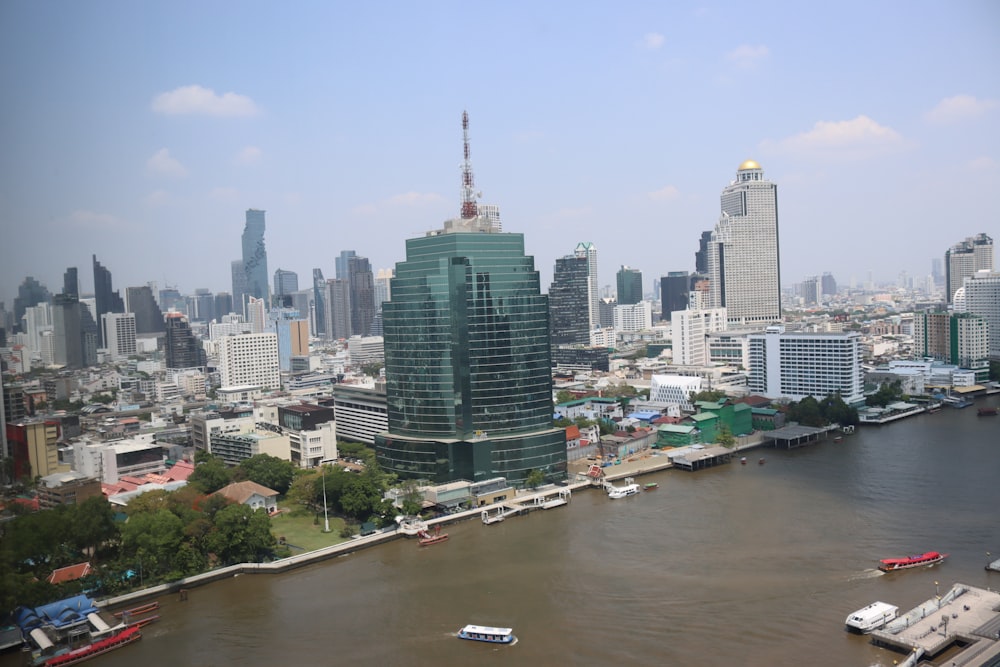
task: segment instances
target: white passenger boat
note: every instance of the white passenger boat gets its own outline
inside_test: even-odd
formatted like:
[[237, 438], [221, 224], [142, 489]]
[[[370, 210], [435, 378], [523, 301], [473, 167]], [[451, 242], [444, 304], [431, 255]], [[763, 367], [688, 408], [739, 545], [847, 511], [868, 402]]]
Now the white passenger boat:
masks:
[[514, 636], [511, 628], [506, 628], [472, 625], [467, 625], [460, 629], [457, 636], [463, 639], [492, 643], [507, 644], [513, 643], [516, 639]]
[[846, 629], [854, 632], [867, 633], [880, 628], [897, 617], [898, 607], [884, 602], [876, 601], [850, 614], [845, 621]]
[[618, 487], [608, 484], [607, 489], [608, 497], [612, 499], [618, 499], [640, 494], [641, 488], [639, 484], [633, 482], [631, 478], [626, 478], [626, 483], [624, 486]]

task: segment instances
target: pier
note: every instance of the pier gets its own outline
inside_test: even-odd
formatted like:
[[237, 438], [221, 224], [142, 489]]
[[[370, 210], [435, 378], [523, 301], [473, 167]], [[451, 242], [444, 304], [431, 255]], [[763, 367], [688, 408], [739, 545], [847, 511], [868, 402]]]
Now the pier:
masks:
[[933, 659], [948, 650], [947, 664], [959, 667], [982, 667], [995, 664], [1000, 658], [1000, 592], [957, 583], [944, 595], [931, 598], [870, 635], [873, 644], [910, 654], [905, 664], [916, 664], [922, 658]]

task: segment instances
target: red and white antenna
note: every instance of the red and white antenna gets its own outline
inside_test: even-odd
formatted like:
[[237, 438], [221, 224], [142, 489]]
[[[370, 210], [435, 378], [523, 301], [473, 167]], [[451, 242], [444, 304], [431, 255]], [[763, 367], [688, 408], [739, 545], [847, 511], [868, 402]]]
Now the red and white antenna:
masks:
[[462, 118], [464, 158], [462, 168], [462, 193], [461, 218], [466, 220], [478, 217], [478, 213], [476, 201], [479, 195], [475, 191], [473, 173], [470, 158], [470, 152], [468, 128], [469, 124], [467, 111], [463, 111]]

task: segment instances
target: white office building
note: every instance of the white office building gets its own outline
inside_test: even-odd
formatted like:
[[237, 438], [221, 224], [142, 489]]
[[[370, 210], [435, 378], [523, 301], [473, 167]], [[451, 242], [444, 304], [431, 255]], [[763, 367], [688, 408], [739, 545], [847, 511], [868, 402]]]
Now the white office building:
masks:
[[716, 309], [675, 311], [671, 313], [670, 327], [673, 344], [673, 362], [678, 365], [699, 366], [709, 363], [707, 339], [708, 334], [727, 330], [727, 316], [725, 307]]
[[593, 243], [587, 242], [579, 242], [576, 247], [574, 253], [578, 257], [586, 257], [588, 264], [588, 289], [589, 321], [591, 329], [601, 326], [600, 313], [600, 298], [597, 259], [597, 250]]
[[256, 386], [268, 391], [280, 388], [280, 378], [278, 352], [278, 339], [276, 333], [257, 333], [222, 337], [218, 340], [220, 382], [222, 387], [247, 386]]
[[945, 253], [946, 289], [946, 298], [948, 303], [952, 303], [958, 290], [963, 287], [964, 280], [980, 271], [994, 271], [994, 250], [992, 238], [983, 232], [975, 236], [970, 237], [953, 246]]
[[702, 377], [698, 376], [672, 375], [651, 375], [649, 401], [664, 404], [673, 404], [680, 405], [683, 410], [692, 411], [693, 407], [690, 401], [691, 394], [703, 391], [704, 381]]
[[617, 333], [622, 333], [646, 331], [652, 328], [652, 307], [650, 302], [643, 301], [634, 304], [614, 306], [614, 331]]
[[708, 244], [708, 268], [710, 279], [709, 307], [718, 308], [725, 307], [730, 324], [742, 325], [758, 323], [773, 323], [781, 320], [780, 283], [776, 184], [764, 179], [763, 170], [757, 162], [748, 159], [739, 166], [736, 180], [724, 189], [721, 196], [721, 214]]
[[[971, 276], [964, 279], [964, 287], [960, 291], [963, 295], [963, 311], [979, 316], [987, 322], [988, 346], [988, 355], [991, 360], [1000, 361], [1000, 272], [988, 271], [979, 271]], [[958, 301], [956, 297], [956, 312], [958, 309]]]
[[136, 333], [136, 321], [134, 313], [106, 313], [101, 316], [105, 345], [110, 357], [115, 360], [120, 360], [136, 354], [137, 350]]
[[839, 394], [848, 405], [861, 405], [864, 401], [863, 386], [861, 334], [857, 332], [837, 333], [820, 333], [786, 332], [781, 324], [767, 327], [764, 333], [749, 335], [750, 373], [748, 385], [750, 392], [772, 398], [787, 398], [799, 401], [809, 395], [820, 401], [828, 395]]

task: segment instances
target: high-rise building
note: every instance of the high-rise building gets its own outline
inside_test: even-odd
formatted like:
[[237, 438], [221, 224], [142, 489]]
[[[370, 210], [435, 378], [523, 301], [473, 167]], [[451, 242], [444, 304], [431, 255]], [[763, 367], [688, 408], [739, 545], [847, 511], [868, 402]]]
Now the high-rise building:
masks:
[[233, 312], [233, 296], [227, 292], [219, 292], [215, 294], [214, 301], [214, 315], [213, 319], [219, 320], [224, 316]]
[[556, 259], [552, 282], [548, 292], [550, 319], [551, 345], [590, 345], [590, 335], [589, 264], [586, 256], [568, 255], [561, 258]]
[[274, 293], [277, 295], [287, 295], [298, 290], [298, 276], [295, 272], [279, 268], [275, 271], [274, 278]]
[[247, 295], [267, 301], [269, 296], [268, 291], [269, 274], [267, 266], [267, 256], [264, 237], [265, 233], [265, 210], [247, 209], [245, 216], [245, 226], [242, 236], [242, 267], [246, 282], [245, 287]]
[[648, 330], [652, 327], [652, 306], [647, 300], [632, 304], [618, 305], [614, 307], [614, 321], [613, 326], [616, 333], [638, 332]]
[[163, 314], [155, 301], [151, 286], [126, 287], [127, 311], [135, 314], [135, 327], [137, 335], [160, 334], [165, 333], [165, 326]]
[[136, 335], [136, 317], [134, 313], [105, 313], [102, 317], [102, 334], [108, 354], [114, 359], [122, 359], [135, 354], [137, 350]]
[[[994, 361], [1000, 361], [1000, 272], [979, 271], [969, 277], [965, 278], [962, 290], [963, 311], [979, 316], [987, 322], [989, 341], [989, 358]], [[958, 299], [956, 298], [956, 310], [958, 310]]]
[[278, 337], [276, 333], [262, 333], [225, 336], [219, 339], [219, 364], [220, 382], [223, 387], [248, 386], [260, 387], [265, 390], [275, 390], [280, 388], [280, 380], [278, 350]]
[[806, 306], [819, 304], [822, 300], [820, 276], [812, 276], [804, 279], [799, 286], [799, 294]]
[[983, 317], [970, 313], [924, 312], [914, 314], [913, 345], [913, 355], [921, 357], [929, 357], [975, 371], [977, 382], [989, 380], [989, 325]]
[[830, 272], [824, 272], [821, 277], [821, 292], [823, 296], [835, 296], [837, 293], [837, 282]]
[[668, 322], [673, 312], [686, 310], [689, 305], [689, 295], [691, 291], [691, 279], [689, 273], [685, 271], [673, 271], [660, 278], [661, 310], [661, 319]]
[[335, 279], [348, 279], [349, 273], [349, 268], [348, 263], [351, 257], [357, 256], [355, 250], [342, 250], [339, 256], [335, 257]]
[[204, 367], [206, 363], [206, 356], [201, 343], [191, 330], [188, 320], [183, 314], [176, 312], [168, 312], [165, 318], [166, 328], [166, 338], [165, 342], [166, 354], [166, 368], [171, 369], [178, 369]]
[[215, 305], [215, 296], [206, 288], [197, 288], [194, 295], [189, 301], [189, 306], [188, 315], [190, 321], [209, 322], [216, 318]]
[[576, 247], [574, 253], [577, 256], [586, 258], [588, 262], [588, 290], [589, 312], [589, 322], [591, 329], [601, 325], [600, 312], [600, 299], [599, 282], [597, 260], [597, 250], [595, 244], [588, 242], [579, 242]]
[[756, 324], [776, 322], [781, 320], [779, 249], [776, 184], [764, 179], [763, 170], [757, 162], [748, 159], [738, 168], [736, 180], [724, 189], [721, 196], [721, 214], [708, 246], [708, 265], [710, 281], [710, 307], [725, 307], [731, 324]]
[[33, 277], [27, 276], [18, 288], [18, 295], [14, 300], [14, 315], [15, 325], [19, 326], [20, 320], [24, 315], [26, 308], [38, 305], [38, 304], [49, 301], [52, 296], [46, 288]]
[[673, 352], [673, 362], [678, 365], [703, 366], [709, 363], [707, 336], [713, 333], [727, 330], [727, 318], [725, 309], [706, 309], [704, 310], [685, 310], [673, 312], [670, 317]]
[[376, 310], [374, 287], [374, 279], [369, 260], [365, 257], [353, 256], [348, 259], [348, 280], [350, 287], [351, 329], [353, 335], [369, 336], [372, 322], [375, 316]]
[[797, 401], [809, 396], [819, 400], [837, 393], [849, 405], [856, 406], [864, 403], [861, 334], [857, 332], [825, 333], [785, 332], [783, 325], [771, 325], [762, 333], [749, 335], [750, 372], [747, 385], [751, 392], [771, 398], [786, 397]]
[[344, 279], [331, 279], [326, 281], [326, 296], [325, 300], [326, 314], [326, 322], [325, 327], [327, 337], [332, 340], [348, 339], [352, 335], [351, 314], [351, 297], [349, 280]]
[[983, 232], [975, 236], [967, 238], [946, 251], [944, 259], [946, 275], [946, 295], [947, 303], [952, 303], [956, 291], [962, 287], [964, 279], [973, 275], [978, 271], [994, 271], [994, 251], [992, 238]]
[[313, 299], [314, 307], [311, 314], [313, 326], [313, 330], [318, 337], [326, 337], [326, 282], [324, 278], [322, 270], [318, 268], [313, 268]]
[[539, 276], [530, 257], [525, 255], [523, 234], [492, 233], [487, 222], [475, 217], [445, 222], [445, 228], [406, 242], [406, 260], [397, 264], [391, 299], [383, 309], [389, 431], [376, 436], [376, 457], [383, 468], [404, 478], [421, 478], [442, 482], [463, 479], [478, 481], [502, 476], [518, 484], [534, 469], [553, 479], [566, 477], [565, 431], [552, 426], [551, 358], [547, 298], [540, 293]]
[[[113, 290], [111, 272], [96, 259], [96, 255], [92, 255], [96, 309], [94, 316], [96, 321], [100, 322], [105, 313], [125, 313], [124, 303], [118, 291]], [[106, 347], [107, 343], [103, 336], [103, 332], [99, 327], [98, 332], [98, 347]]]
[[712, 231], [703, 231], [699, 239], [699, 249], [695, 254], [695, 272], [702, 275], [708, 275], [708, 248], [711, 241]]
[[291, 360], [293, 356], [309, 355], [309, 324], [307, 320], [300, 317], [300, 311], [293, 309], [281, 308], [283, 309], [273, 309], [267, 314], [273, 325], [268, 330], [273, 330], [277, 335], [279, 370], [287, 372], [292, 370]]
[[617, 300], [620, 305], [629, 305], [636, 304], [643, 300], [642, 279], [642, 275], [639, 270], [623, 265], [617, 273]]
[[268, 329], [267, 310], [265, 299], [255, 297], [248, 295], [245, 308], [246, 316], [246, 320], [250, 325], [251, 333], [263, 333]]
[[494, 204], [484, 204], [476, 202], [476, 207], [478, 215], [488, 223], [492, 231], [497, 232], [502, 232], [502, 223], [500, 213], [499, 206]]
[[245, 316], [245, 306], [248, 290], [243, 260], [235, 260], [231, 262], [231, 276], [233, 307], [233, 311]]

